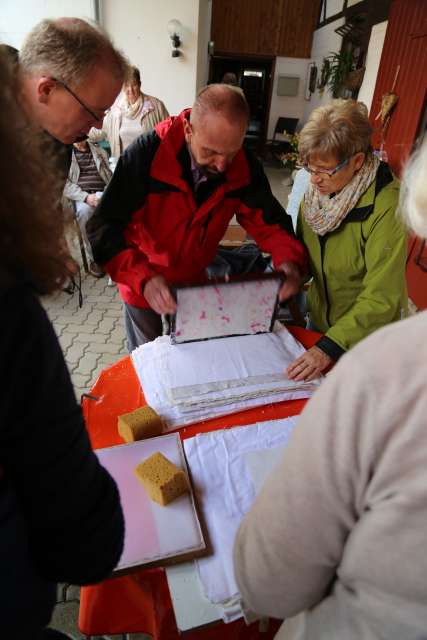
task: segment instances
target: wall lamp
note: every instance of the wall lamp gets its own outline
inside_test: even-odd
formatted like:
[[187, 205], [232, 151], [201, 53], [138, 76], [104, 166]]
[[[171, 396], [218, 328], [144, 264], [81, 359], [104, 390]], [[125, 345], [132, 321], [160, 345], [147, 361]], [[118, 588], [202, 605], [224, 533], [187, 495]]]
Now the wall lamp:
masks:
[[182, 44], [182, 25], [180, 21], [176, 19], [173, 19], [169, 21], [167, 26], [170, 38], [172, 41], [173, 50], [172, 48], [172, 57], [178, 57], [182, 54], [179, 48]]

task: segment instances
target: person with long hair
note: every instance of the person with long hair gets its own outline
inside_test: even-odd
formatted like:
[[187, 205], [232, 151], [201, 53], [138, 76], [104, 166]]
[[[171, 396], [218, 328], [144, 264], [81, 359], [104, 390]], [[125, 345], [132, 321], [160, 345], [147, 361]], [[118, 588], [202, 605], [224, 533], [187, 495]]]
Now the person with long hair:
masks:
[[[242, 524], [236, 539], [235, 554], [236, 577], [245, 605], [257, 613], [285, 620], [276, 637], [281, 640], [420, 640], [426, 637], [427, 621], [427, 448], [425, 444], [427, 405], [427, 310], [385, 327], [362, 341], [340, 360], [305, 407], [281, 459]], [[427, 239], [427, 140], [409, 165], [404, 177], [401, 206], [408, 223], [415, 233]]]
[[46, 148], [38, 133], [32, 130], [19, 106], [22, 102], [18, 79], [4, 53], [0, 55], [0, 147], [1, 151], [0, 190], [0, 374], [2, 382], [0, 396], [0, 591], [0, 637], [11, 640], [58, 638], [63, 635], [47, 629], [56, 598], [56, 582], [80, 584], [94, 583], [108, 576], [119, 560], [123, 548], [124, 523], [117, 486], [92, 451], [82, 416], [55, 332], [40, 303], [39, 295], [52, 293], [64, 285], [69, 275], [69, 255], [63, 240], [63, 224], [56, 206], [45, 195], [57, 190], [56, 160], [46, 154]]

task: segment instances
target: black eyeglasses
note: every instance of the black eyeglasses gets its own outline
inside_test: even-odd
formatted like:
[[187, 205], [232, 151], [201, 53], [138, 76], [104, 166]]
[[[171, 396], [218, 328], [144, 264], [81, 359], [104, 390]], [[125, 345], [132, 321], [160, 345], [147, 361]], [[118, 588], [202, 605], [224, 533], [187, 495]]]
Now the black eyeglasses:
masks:
[[321, 176], [326, 176], [330, 178], [334, 176], [337, 172], [347, 165], [352, 156], [350, 156], [338, 164], [335, 168], [331, 170], [321, 169], [312, 169], [306, 164], [302, 164], [300, 168], [304, 168], [307, 171], [312, 175]]
[[105, 112], [101, 115], [97, 115], [69, 88], [64, 82], [58, 79], [52, 77], [52, 80], [63, 87], [90, 115], [95, 121], [99, 121], [103, 119]]

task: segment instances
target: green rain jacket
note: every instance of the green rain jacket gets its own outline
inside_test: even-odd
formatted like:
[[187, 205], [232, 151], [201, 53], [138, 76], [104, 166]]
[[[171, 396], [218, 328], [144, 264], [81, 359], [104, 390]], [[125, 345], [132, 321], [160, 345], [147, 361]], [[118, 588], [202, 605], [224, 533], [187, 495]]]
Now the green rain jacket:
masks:
[[399, 184], [385, 163], [380, 163], [376, 179], [361, 197], [356, 206], [346, 217], [338, 229], [322, 237], [314, 233], [304, 219], [302, 202], [298, 218], [297, 235], [309, 251], [310, 272], [312, 277], [308, 291], [308, 305], [311, 321], [324, 335], [316, 345], [335, 360], [351, 347], [377, 329], [407, 314], [407, 295], [405, 273], [407, 238], [402, 224], [396, 215], [399, 193]]

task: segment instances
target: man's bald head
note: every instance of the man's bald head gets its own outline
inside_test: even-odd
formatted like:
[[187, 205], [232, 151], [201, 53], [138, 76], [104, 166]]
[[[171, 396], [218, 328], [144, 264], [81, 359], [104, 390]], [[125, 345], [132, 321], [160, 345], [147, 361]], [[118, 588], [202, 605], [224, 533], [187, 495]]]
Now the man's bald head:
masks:
[[212, 84], [201, 89], [198, 94], [195, 101], [191, 112], [190, 121], [193, 126], [204, 120], [208, 116], [220, 116], [230, 123], [247, 128], [249, 117], [249, 106], [241, 89], [232, 85], [218, 84]]
[[185, 138], [195, 164], [208, 178], [217, 176], [225, 172], [241, 149], [246, 131], [249, 117], [249, 109], [243, 93], [238, 87], [221, 84], [213, 84], [201, 90], [197, 97], [190, 115], [190, 121], [185, 120], [184, 125]]

